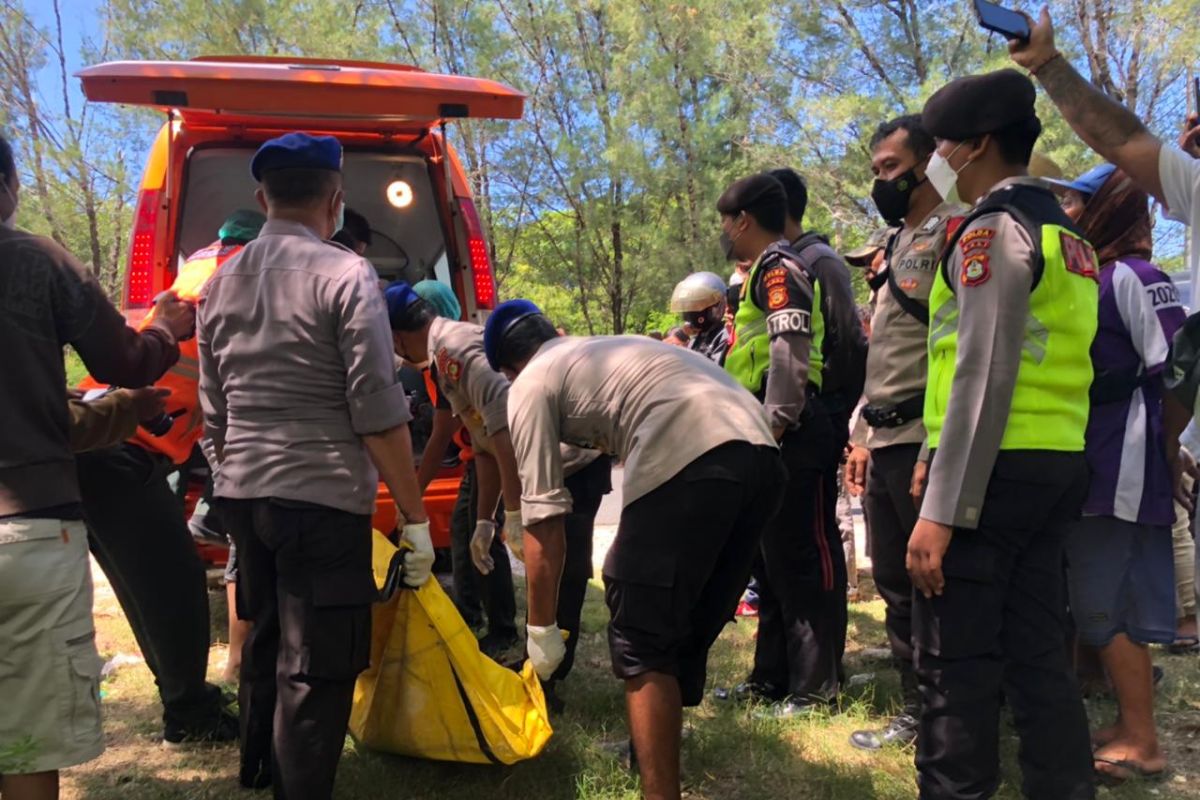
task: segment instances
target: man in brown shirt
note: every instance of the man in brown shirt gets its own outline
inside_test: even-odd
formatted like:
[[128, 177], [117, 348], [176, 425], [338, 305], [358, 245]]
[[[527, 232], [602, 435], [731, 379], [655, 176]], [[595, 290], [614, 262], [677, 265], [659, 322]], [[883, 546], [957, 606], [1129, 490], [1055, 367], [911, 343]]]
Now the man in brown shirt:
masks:
[[168, 295], [156, 303], [157, 323], [138, 335], [111, 305], [91, 272], [53, 241], [13, 227], [20, 187], [10, 145], [0, 136], [0, 375], [0, 501], [0, 649], [10, 667], [0, 673], [0, 695], [6, 704], [0, 718], [0, 753], [33, 741], [32, 757], [21, 773], [9, 772], [0, 777], [0, 793], [7, 797], [56, 798], [59, 769], [89, 761], [103, 752], [98, 691], [100, 661], [95, 646], [88, 548], [71, 445], [63, 347], [71, 343], [91, 372], [107, 382], [136, 387], [153, 382], [178, 359], [178, 339], [191, 333], [194, 317], [191, 307]]

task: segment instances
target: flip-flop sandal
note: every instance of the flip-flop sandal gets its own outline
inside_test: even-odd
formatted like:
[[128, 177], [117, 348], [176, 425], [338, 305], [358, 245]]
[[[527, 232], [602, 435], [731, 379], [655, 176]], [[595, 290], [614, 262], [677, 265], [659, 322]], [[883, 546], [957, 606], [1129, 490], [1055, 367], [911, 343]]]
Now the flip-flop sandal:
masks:
[[1166, 647], [1167, 652], [1172, 655], [1189, 655], [1200, 654], [1200, 637], [1179, 637], [1172, 643]]
[[1109, 787], [1119, 786], [1132, 780], [1151, 782], [1158, 782], [1164, 780], [1167, 775], [1167, 770], [1149, 771], [1136, 762], [1127, 760], [1109, 758], [1093, 755], [1094, 764], [1105, 764], [1129, 773], [1127, 777], [1100, 769], [1095, 769], [1096, 780], [1099, 784]]

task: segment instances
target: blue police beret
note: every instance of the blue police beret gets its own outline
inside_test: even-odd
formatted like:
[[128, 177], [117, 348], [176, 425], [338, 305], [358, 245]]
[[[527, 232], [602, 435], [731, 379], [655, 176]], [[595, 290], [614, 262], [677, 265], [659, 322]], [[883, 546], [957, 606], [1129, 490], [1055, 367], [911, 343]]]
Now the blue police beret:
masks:
[[526, 299], [516, 299], [502, 302], [490, 315], [485, 325], [483, 339], [485, 355], [493, 370], [500, 371], [499, 352], [505, 336], [512, 327], [525, 318], [542, 313], [536, 304]]
[[324, 169], [334, 171], [340, 171], [342, 166], [342, 148], [339, 141], [333, 136], [315, 136], [302, 132], [292, 132], [268, 141], [262, 144], [251, 161], [251, 174], [256, 181], [261, 181], [263, 173], [274, 170], [292, 168]]
[[401, 329], [410, 306], [423, 300], [406, 281], [398, 281], [391, 284], [385, 289], [384, 296], [388, 311], [389, 319], [392, 329], [397, 330]]

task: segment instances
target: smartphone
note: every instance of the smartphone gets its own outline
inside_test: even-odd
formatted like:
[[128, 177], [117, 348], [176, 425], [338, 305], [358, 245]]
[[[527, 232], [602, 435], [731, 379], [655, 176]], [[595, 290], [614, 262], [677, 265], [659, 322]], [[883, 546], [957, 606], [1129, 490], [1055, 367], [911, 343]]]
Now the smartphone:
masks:
[[1025, 16], [1011, 9], [1002, 6], [989, 0], [973, 0], [980, 26], [988, 30], [1002, 35], [1011, 40], [1029, 41], [1031, 33], [1029, 23]]
[[1200, 77], [1195, 77], [1193, 80], [1194, 101], [1193, 112], [1194, 114], [1200, 116]]

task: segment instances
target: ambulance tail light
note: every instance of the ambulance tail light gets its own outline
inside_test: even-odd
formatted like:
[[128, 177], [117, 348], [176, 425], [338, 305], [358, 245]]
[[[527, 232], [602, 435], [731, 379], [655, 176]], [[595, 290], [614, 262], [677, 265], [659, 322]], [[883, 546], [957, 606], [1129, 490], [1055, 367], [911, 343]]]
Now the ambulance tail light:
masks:
[[160, 189], [147, 189], [140, 192], [135, 214], [131, 240], [127, 274], [126, 309], [149, 308], [154, 295], [154, 266], [159, 215], [162, 203], [163, 193]]
[[466, 230], [472, 280], [476, 306], [482, 310], [491, 310], [495, 308], [496, 298], [494, 275], [487, 244], [476, 208], [472, 200], [468, 198], [459, 198], [459, 208]]

